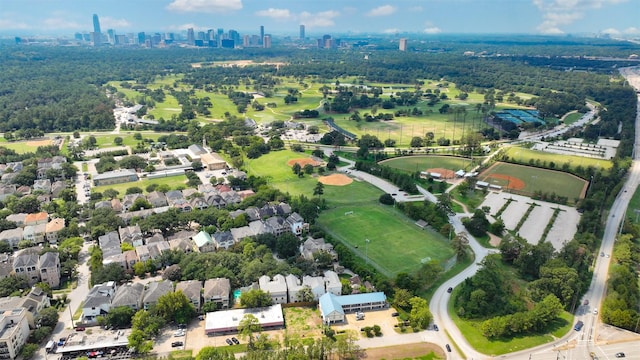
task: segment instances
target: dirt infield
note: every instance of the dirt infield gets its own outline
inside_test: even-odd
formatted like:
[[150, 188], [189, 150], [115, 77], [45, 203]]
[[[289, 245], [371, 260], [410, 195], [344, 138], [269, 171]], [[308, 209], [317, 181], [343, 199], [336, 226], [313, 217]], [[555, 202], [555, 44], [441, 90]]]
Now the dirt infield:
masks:
[[310, 164], [315, 167], [321, 165], [321, 163], [312, 159], [313, 158], [298, 158], [296, 159], [292, 159], [287, 162], [288, 166], [294, 167], [292, 166], [296, 163], [297, 163], [302, 167], [303, 167], [308, 164]]
[[455, 172], [451, 170], [443, 168], [431, 168], [426, 170], [427, 172], [432, 173], [437, 173], [441, 174], [441, 178], [444, 179], [453, 179], [455, 176]]
[[28, 146], [35, 147], [43, 146], [52, 145], [52, 140], [39, 140], [37, 141], [30, 141], [26, 142], [27, 147]]
[[524, 189], [525, 185], [524, 181], [518, 178], [502, 174], [491, 174], [487, 176], [487, 179], [495, 179], [505, 181], [507, 182], [507, 184], [502, 186], [505, 188], [516, 190], [520, 190]]
[[318, 181], [326, 185], [343, 186], [347, 185], [353, 182], [353, 179], [345, 175], [341, 174], [333, 174], [326, 176], [322, 176], [318, 178]]

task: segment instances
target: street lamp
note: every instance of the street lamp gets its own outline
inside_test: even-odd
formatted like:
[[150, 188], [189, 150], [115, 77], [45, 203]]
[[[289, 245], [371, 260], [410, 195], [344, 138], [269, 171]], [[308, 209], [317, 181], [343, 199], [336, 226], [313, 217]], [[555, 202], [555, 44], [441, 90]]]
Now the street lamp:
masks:
[[365, 253], [367, 266], [369, 264], [368, 251], [368, 245], [370, 241], [369, 239], [365, 239]]

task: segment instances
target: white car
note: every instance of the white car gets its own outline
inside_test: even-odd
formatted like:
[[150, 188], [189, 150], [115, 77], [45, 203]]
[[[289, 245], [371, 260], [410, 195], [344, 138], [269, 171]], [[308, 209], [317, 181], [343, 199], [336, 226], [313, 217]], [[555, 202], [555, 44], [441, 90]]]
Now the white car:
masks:
[[181, 337], [185, 335], [185, 331], [181, 329], [182, 330], [179, 330], [174, 333], [174, 337]]

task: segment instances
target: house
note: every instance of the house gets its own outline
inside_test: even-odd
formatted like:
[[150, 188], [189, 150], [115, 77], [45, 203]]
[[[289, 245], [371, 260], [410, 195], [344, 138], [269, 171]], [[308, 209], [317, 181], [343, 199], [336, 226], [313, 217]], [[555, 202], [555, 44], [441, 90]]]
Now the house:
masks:
[[58, 244], [58, 234], [61, 230], [65, 228], [65, 218], [55, 218], [48, 222], [45, 227], [45, 236], [47, 241], [51, 244]]
[[249, 207], [246, 209], [245, 210], [246, 215], [247, 213], [248, 221], [256, 221], [261, 219], [260, 212], [260, 211], [258, 208], [254, 207]]
[[109, 185], [130, 182], [137, 181], [138, 177], [137, 173], [133, 170], [129, 169], [120, 169], [118, 170], [110, 171], [97, 175], [93, 177], [94, 186]]
[[62, 181], [55, 181], [51, 186], [51, 195], [54, 197], [59, 197], [60, 194], [62, 190], [66, 189], [66, 186], [64, 182]]
[[[20, 197], [25, 196], [31, 194], [31, 187], [30, 187], [26, 185], [22, 185], [17, 188], [16, 191], [17, 196]], [[9, 175], [8, 173], [7, 175]], [[3, 177], [4, 179], [4, 176]]]
[[209, 233], [201, 231], [192, 238], [192, 239], [197, 249], [201, 252], [212, 252], [216, 250], [216, 246], [214, 242]]
[[17, 227], [19, 228], [14, 229], [10, 229], [0, 232], [0, 241], [2, 241], [6, 242], [13, 248], [17, 248], [20, 241], [23, 240], [23, 228]]
[[196, 196], [198, 197], [194, 197], [189, 200], [189, 205], [190, 205], [192, 209], [198, 209], [200, 210], [208, 208], [209, 206], [204, 197], [200, 196]]
[[342, 292], [342, 285], [340, 281], [339, 277], [336, 272], [330, 270], [326, 270], [324, 274], [325, 288], [327, 293], [331, 293], [335, 295], [340, 296]]
[[261, 220], [257, 220], [255, 221], [251, 221], [248, 225], [250, 229], [254, 236], [263, 235], [261, 234], [271, 233], [271, 229], [266, 226]]
[[33, 286], [27, 296], [21, 297], [15, 296], [0, 298], [0, 313], [5, 311], [19, 308], [23, 308], [27, 310], [29, 314], [27, 315], [29, 319], [35, 318], [39, 313], [43, 309], [50, 306], [50, 300], [46, 293], [41, 288]]
[[194, 251], [193, 246], [193, 245], [190, 240], [181, 238], [177, 239], [173, 239], [168, 241], [170, 250], [177, 250], [181, 251], [185, 253], [190, 253]]
[[99, 246], [103, 253], [103, 258], [105, 259], [112, 255], [121, 254], [122, 252], [120, 245], [120, 239], [118, 234], [115, 230], [108, 233], [99, 237], [98, 240]]
[[111, 208], [117, 213], [123, 212], [124, 209], [121, 202], [118, 198], [115, 198], [111, 200]]
[[34, 190], [38, 190], [42, 191], [46, 194], [52, 193], [51, 192], [52, 185], [50, 180], [48, 179], [43, 179], [41, 180], [35, 180], [33, 185], [32, 188]]
[[28, 214], [26, 215], [24, 223], [25, 226], [31, 225], [46, 224], [49, 220], [49, 216], [47, 212], [38, 212], [40, 213]]
[[271, 279], [266, 275], [261, 276], [258, 280], [260, 290], [270, 294], [273, 304], [283, 304], [288, 302], [287, 293], [287, 286], [285, 276], [278, 274]]
[[310, 236], [301, 246], [300, 252], [303, 257], [308, 260], [314, 260], [314, 255], [320, 252], [324, 252], [330, 254], [334, 261], [337, 260], [337, 254], [334, 250], [332, 244], [325, 242], [324, 238], [315, 239]]
[[142, 246], [144, 242], [143, 241], [143, 235], [139, 225], [135, 225], [126, 227], [120, 227], [118, 231], [121, 243], [127, 243], [132, 245], [135, 247]]
[[40, 244], [44, 242], [45, 234], [46, 224], [40, 224], [36, 225], [28, 225], [23, 228], [23, 239], [28, 241], [34, 244]]
[[143, 194], [135, 193], [133, 194], [126, 194], [123, 198], [122, 203], [121, 201], [122, 207], [124, 212], [128, 212], [133, 206], [135, 202], [138, 198], [146, 199]]
[[110, 311], [112, 299], [117, 289], [115, 282], [111, 281], [106, 283], [94, 285], [88, 293], [82, 306], [83, 308], [82, 312], [81, 323], [92, 325], [97, 323], [97, 317], [106, 315]]
[[290, 230], [293, 234], [298, 236], [302, 235], [302, 234], [304, 227], [304, 219], [296, 212], [292, 212], [286, 219], [286, 223], [290, 226]]
[[227, 168], [227, 163], [216, 153], [204, 153], [200, 155], [200, 160], [203, 166], [207, 170], [218, 170]]
[[291, 229], [287, 224], [284, 218], [278, 216], [274, 216], [269, 218], [264, 221], [266, 227], [270, 232], [276, 236], [282, 235], [283, 233], [287, 232]]
[[166, 197], [164, 193], [158, 191], [154, 191], [148, 194], [147, 195], [147, 201], [155, 208], [157, 207], [168, 206], [167, 198]]
[[122, 257], [123, 255], [125, 267], [123, 268], [126, 270], [133, 270], [134, 265], [139, 261], [135, 250], [129, 250], [124, 252], [123, 251]]
[[242, 226], [244, 227], [234, 228], [230, 229], [231, 232], [234, 239], [234, 242], [238, 243], [239, 242], [246, 238], [251, 237], [255, 235], [249, 226]]
[[32, 285], [40, 281], [40, 274], [38, 268], [39, 258], [38, 254], [26, 252], [22, 254], [17, 256], [16, 256], [13, 262], [13, 269], [16, 275], [17, 276], [26, 278], [29, 284]]
[[315, 276], [303, 276], [302, 286], [310, 288], [316, 302], [320, 297], [326, 293], [324, 279], [323, 277]]
[[113, 297], [111, 304], [112, 308], [123, 306], [129, 307], [136, 311], [142, 309], [142, 303], [144, 291], [144, 285], [140, 283], [127, 283], [120, 286], [116, 291]]
[[154, 282], [147, 284], [143, 298], [143, 309], [147, 310], [156, 303], [160, 297], [170, 292], [173, 292], [173, 282], [166, 280], [162, 281]]
[[145, 242], [147, 245], [161, 242], [165, 242], [164, 236], [163, 236], [161, 232], [155, 232], [152, 236], [145, 239]]
[[181, 291], [189, 299], [195, 310], [199, 313], [201, 309], [202, 299], [201, 301], [203, 287], [202, 282], [198, 280], [191, 280], [187, 281], [181, 281], [176, 284], [176, 292]]
[[48, 284], [51, 288], [55, 289], [60, 286], [61, 270], [61, 266], [60, 262], [59, 253], [55, 252], [46, 252], [40, 256], [38, 264], [39, 273], [41, 281]]
[[14, 195], [16, 191], [16, 185], [14, 184], [9, 184], [5, 185], [1, 185], [0, 188], [0, 201], [4, 202], [9, 197]]
[[16, 309], [6, 310], [0, 314], [0, 358], [5, 359], [14, 359], [18, 357], [22, 348], [27, 341], [29, 334], [29, 322], [26, 309], [22, 308], [18, 308]]
[[213, 234], [213, 241], [217, 249], [223, 248], [225, 250], [234, 245], [234, 240], [231, 231], [217, 231], [217, 232]]
[[105, 208], [112, 208], [111, 203], [111, 201], [105, 200], [103, 201], [99, 201], [94, 204], [94, 208], [96, 209]]
[[229, 308], [230, 304], [230, 299], [231, 291], [230, 280], [226, 278], [215, 278], [206, 280], [204, 284], [203, 299], [203, 303], [212, 302], [217, 303], [217, 309], [225, 309]]
[[20, 227], [24, 226], [24, 222], [26, 218], [27, 214], [25, 213], [19, 213], [15, 214], [11, 214], [9, 215], [5, 218], [8, 222], [9, 221], [16, 223], [16, 225]]
[[340, 322], [344, 322], [346, 313], [384, 309], [388, 307], [385, 294], [382, 292], [376, 292], [374, 293], [368, 293], [352, 295], [339, 296], [329, 293], [322, 296], [319, 301], [319, 307], [323, 323], [330, 324]]
[[144, 262], [150, 259], [151, 259], [149, 251], [149, 246], [147, 245], [143, 245], [135, 248], [136, 255], [138, 259], [140, 262]]
[[288, 274], [285, 278], [286, 284], [287, 286], [288, 302], [291, 303], [303, 301], [300, 298], [299, 293], [303, 288], [302, 284], [299, 278], [292, 274]]

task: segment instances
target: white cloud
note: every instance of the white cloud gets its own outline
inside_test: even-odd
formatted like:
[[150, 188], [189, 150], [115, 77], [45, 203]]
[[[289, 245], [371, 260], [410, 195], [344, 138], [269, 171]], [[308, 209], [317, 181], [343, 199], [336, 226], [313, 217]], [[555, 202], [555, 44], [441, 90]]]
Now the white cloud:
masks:
[[326, 27], [330, 27], [335, 25], [334, 19], [340, 15], [339, 11], [330, 10], [316, 13], [303, 12], [299, 14], [298, 18], [299, 22], [309, 28]]
[[633, 27], [629, 27], [623, 31], [624, 34], [635, 35], [640, 34], [640, 29]]
[[74, 21], [65, 18], [59, 17], [46, 18], [42, 23], [43, 28], [51, 30], [60, 29], [83, 29], [84, 26]]
[[614, 28], [610, 28], [600, 31], [604, 34], [613, 35], [619, 35], [621, 32], [618, 30]]
[[113, 18], [109, 17], [102, 17], [104, 18], [100, 18], [101, 27], [107, 29], [114, 29], [131, 28], [132, 24], [124, 18], [118, 19]]
[[167, 10], [181, 12], [195, 12], [212, 13], [225, 12], [243, 9], [242, 0], [174, 0], [167, 6]]
[[387, 16], [392, 14], [396, 12], [397, 8], [391, 5], [384, 5], [373, 9], [368, 12], [367, 15], [368, 16], [374, 17], [379, 16]]
[[437, 34], [442, 32], [442, 31], [439, 27], [433, 26], [432, 26], [424, 29], [423, 32], [427, 34]]
[[191, 28], [195, 31], [203, 31], [208, 29], [208, 28], [204, 26], [200, 26], [192, 23], [185, 23], [187, 24], [174, 25], [170, 25], [167, 30], [176, 31], [185, 31]]
[[8, 30], [25, 29], [29, 29], [30, 27], [29, 25], [25, 23], [4, 18], [0, 18], [0, 29], [3, 30]]
[[295, 16], [287, 9], [283, 9], [269, 8], [269, 9], [257, 11], [255, 14], [258, 16], [268, 17], [279, 20], [285, 20], [293, 18]]
[[409, 10], [412, 12], [422, 12], [424, 10], [422, 6], [414, 6], [409, 8]]
[[391, 29], [387, 29], [383, 30], [383, 33], [388, 34], [395, 34], [400, 32], [400, 30], [396, 28], [389, 28]]
[[626, 2], [628, 0], [532, 0], [533, 4], [539, 9], [543, 16], [543, 22], [537, 27], [538, 31], [548, 34], [561, 34], [565, 32], [560, 28], [569, 25], [582, 18], [587, 10], [596, 9], [615, 4]]

